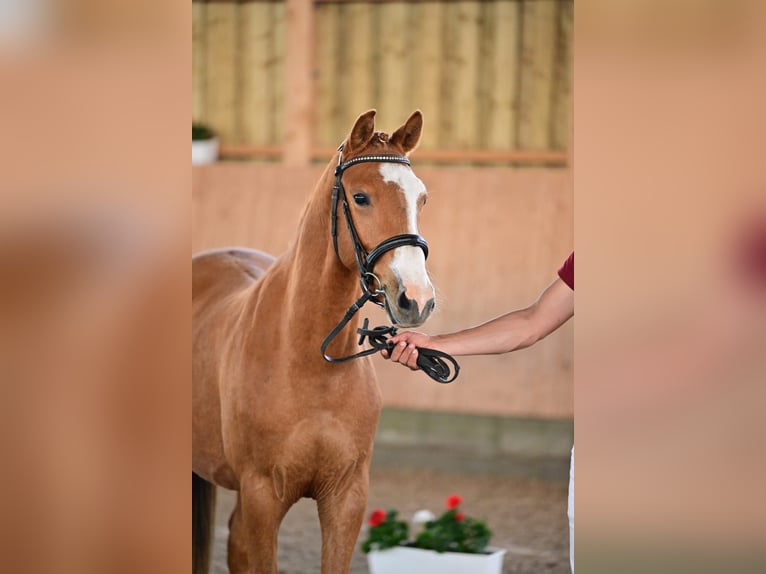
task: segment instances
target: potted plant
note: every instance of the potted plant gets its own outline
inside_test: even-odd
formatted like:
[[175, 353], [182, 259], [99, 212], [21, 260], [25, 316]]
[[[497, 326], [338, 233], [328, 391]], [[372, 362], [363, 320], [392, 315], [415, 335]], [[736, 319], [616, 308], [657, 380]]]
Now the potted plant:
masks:
[[214, 163], [218, 157], [218, 140], [213, 130], [203, 124], [193, 122], [192, 129], [192, 165], [198, 165]]
[[501, 574], [505, 550], [488, 546], [492, 533], [483, 521], [466, 516], [460, 509], [461, 499], [457, 494], [447, 498], [445, 511], [438, 519], [428, 511], [420, 511], [415, 514], [414, 522], [425, 522], [423, 529], [413, 540], [408, 541], [408, 523], [397, 519], [397, 510], [384, 511], [380, 509], [373, 510], [368, 519], [369, 529], [367, 538], [362, 544], [362, 550], [367, 554], [370, 574]]

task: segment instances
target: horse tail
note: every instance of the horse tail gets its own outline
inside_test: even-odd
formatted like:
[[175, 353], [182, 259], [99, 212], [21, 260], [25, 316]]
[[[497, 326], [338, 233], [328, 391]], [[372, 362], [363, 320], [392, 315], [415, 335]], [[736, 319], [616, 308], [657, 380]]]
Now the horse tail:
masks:
[[193, 538], [192, 542], [193, 562], [193, 574], [207, 574], [209, 569], [212, 541], [216, 492], [213, 484], [192, 473], [192, 528]]

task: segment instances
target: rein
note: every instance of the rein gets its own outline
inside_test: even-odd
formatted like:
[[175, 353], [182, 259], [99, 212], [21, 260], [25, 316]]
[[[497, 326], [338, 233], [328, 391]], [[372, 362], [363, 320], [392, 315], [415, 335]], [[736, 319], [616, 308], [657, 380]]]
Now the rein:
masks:
[[[372, 348], [344, 357], [336, 358], [327, 355], [327, 348], [332, 341], [343, 329], [358, 311], [369, 301], [383, 307], [384, 303], [379, 298], [384, 296], [380, 279], [373, 272], [375, 263], [386, 252], [404, 246], [414, 246], [422, 249], [427, 259], [428, 253], [428, 244], [422, 236], [414, 234], [403, 234], [394, 236], [383, 241], [368, 252], [363, 247], [352, 218], [344, 187], [341, 180], [343, 172], [354, 165], [367, 162], [384, 162], [410, 165], [409, 159], [405, 156], [389, 154], [379, 154], [360, 156], [344, 162], [342, 158], [343, 144], [338, 148], [339, 158], [334, 173], [336, 179], [332, 194], [331, 221], [331, 234], [336, 255], [340, 261], [337, 232], [338, 202], [340, 201], [354, 249], [355, 260], [359, 272], [362, 296], [351, 305], [342, 319], [323, 341], [321, 347], [323, 358], [330, 363], [341, 363], [376, 353], [385, 349], [390, 352], [395, 346], [389, 338], [397, 333], [395, 326], [379, 326], [372, 329], [368, 328], [369, 320], [365, 319], [362, 327], [356, 330], [360, 336], [358, 344], [363, 345], [366, 339]], [[459, 365], [450, 355], [434, 349], [419, 348], [417, 364], [428, 376], [441, 383], [451, 383], [459, 374]], [[454, 372], [450, 373], [450, 363]]]

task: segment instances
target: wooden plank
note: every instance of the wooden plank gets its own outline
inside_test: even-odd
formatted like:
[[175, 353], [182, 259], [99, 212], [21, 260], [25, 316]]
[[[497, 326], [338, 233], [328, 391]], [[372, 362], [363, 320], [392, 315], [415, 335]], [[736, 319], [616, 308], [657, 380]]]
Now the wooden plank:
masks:
[[417, 40], [416, 45], [409, 56], [412, 62], [411, 70], [418, 76], [411, 79], [410, 86], [413, 97], [413, 108], [421, 109], [424, 116], [424, 130], [419, 149], [439, 147], [439, 127], [441, 110], [440, 83], [442, 71], [441, 18], [443, 3], [419, 3], [411, 7], [413, 18], [411, 33]]
[[555, 81], [553, 93], [551, 131], [550, 141], [553, 148], [565, 150], [570, 148], [571, 128], [571, 113], [572, 75], [572, 57], [573, 1], [562, 0], [559, 4], [557, 46], [555, 68]]
[[408, 113], [405, 109], [405, 99], [408, 88], [406, 73], [409, 50], [408, 18], [409, 8], [405, 3], [386, 3], [379, 7], [381, 30], [381, 89], [378, 120], [381, 129], [390, 133], [396, 129], [407, 117]]
[[551, 93], [554, 74], [553, 64], [555, 55], [557, 22], [556, 23], [557, 4], [556, 0], [525, 0], [522, 6], [523, 30], [521, 61], [520, 107], [517, 135], [517, 147], [529, 149], [546, 149], [549, 145], [551, 113]]
[[348, 59], [346, 72], [350, 81], [344, 85], [348, 90], [347, 110], [348, 114], [344, 119], [350, 127], [352, 121], [360, 114], [376, 106], [373, 90], [372, 68], [373, 46], [373, 24], [374, 8], [369, 2], [350, 4], [342, 26], [345, 31], [345, 50], [348, 55]]
[[335, 91], [332, 96], [336, 103], [332, 120], [333, 126], [334, 139], [338, 141], [347, 133], [355, 116], [348, 103], [354, 88], [355, 79], [350, 67], [351, 55], [346, 45], [346, 38], [351, 26], [349, 18], [353, 5], [347, 4], [342, 4], [338, 7], [339, 45], [332, 64], [336, 67], [335, 77], [336, 81]]
[[[286, 29], [286, 23], [287, 11], [285, 2], [271, 3], [271, 21], [273, 29], [272, 62], [271, 89], [271, 96], [272, 100], [270, 105], [271, 113], [272, 134], [271, 143], [282, 143], [284, 138], [285, 122], [286, 59], [287, 42]], [[313, 133], [313, 108], [311, 112], [312, 116], [310, 121], [311, 127], [311, 133]], [[311, 92], [315, 94], [312, 82]], [[314, 40], [312, 37], [312, 45]]]
[[459, 31], [458, 10], [455, 3], [450, 3], [442, 6], [441, 15], [441, 48], [442, 54], [440, 82], [440, 112], [438, 128], [438, 139], [440, 147], [451, 147], [455, 145], [455, 127], [458, 120], [458, 113], [455, 96], [454, 85], [459, 79], [456, 68], [459, 64]]
[[308, 164], [312, 137], [311, 111], [313, 100], [312, 86], [311, 51], [313, 47], [314, 10], [312, 0], [287, 0], [286, 34], [289, 39], [286, 55], [285, 134], [284, 140], [285, 152], [284, 161], [287, 166], [302, 166]]
[[208, 122], [217, 133], [223, 142], [233, 142], [235, 137], [236, 63], [236, 28], [238, 5], [234, 4], [214, 3], [207, 6], [207, 53], [206, 68], [207, 72], [206, 95], [206, 117]]
[[489, 98], [488, 115], [491, 119], [486, 128], [487, 132], [485, 146], [491, 149], [510, 149], [514, 147], [514, 129], [517, 105], [516, 96], [517, 90], [520, 20], [520, 3], [513, 1], [492, 2], [493, 19], [496, 27], [492, 40], [490, 59], [490, 75], [493, 79], [491, 94]]
[[235, 46], [234, 53], [234, 106], [234, 128], [233, 141], [240, 143], [244, 143], [244, 133], [243, 129], [244, 121], [245, 107], [243, 99], [243, 84], [245, 79], [248, 75], [245, 69], [244, 54], [245, 56], [244, 41], [244, 21], [242, 17], [242, 13], [245, 5], [241, 3], [236, 7], [234, 28], [235, 32], [234, 42]]
[[206, 23], [207, 7], [206, 3], [192, 3], [192, 10], [192, 117], [194, 121], [204, 122], [206, 118], [205, 94], [207, 79], [206, 54], [207, 44]]
[[479, 58], [478, 63], [478, 83], [476, 87], [476, 111], [477, 131], [474, 147], [488, 148], [487, 142], [491, 127], [494, 122], [494, 117], [492, 113], [492, 98], [495, 80], [493, 65], [494, 42], [500, 23], [495, 20], [495, 7], [498, 2], [482, 2], [480, 6], [480, 13], [481, 29], [478, 41]]
[[453, 75], [454, 105], [452, 112], [456, 117], [451, 145], [458, 147], [478, 147], [477, 137], [479, 129], [478, 122], [477, 89], [479, 82], [479, 46], [481, 19], [481, 4], [473, 1], [457, 2], [455, 6], [458, 24], [456, 32], [457, 40], [455, 47], [458, 51], [453, 60], [451, 71]]
[[318, 66], [316, 72], [317, 93], [318, 97], [316, 123], [316, 143], [320, 145], [336, 145], [340, 142], [335, 143], [340, 137], [334, 121], [338, 113], [336, 96], [338, 87], [337, 66], [341, 38], [340, 31], [339, 11], [340, 7], [336, 4], [328, 4], [317, 7], [318, 55]]
[[234, 117], [236, 60], [235, 56], [236, 46], [236, 17], [238, 6], [234, 4], [210, 4], [207, 8], [207, 57], [205, 65], [207, 72], [207, 86], [206, 117], [208, 122], [218, 134], [222, 142], [234, 142]]
[[274, 76], [273, 69], [275, 62], [273, 54], [274, 34], [271, 18], [272, 5], [262, 2], [244, 3], [241, 8], [243, 32], [243, 65], [242, 90], [243, 112], [242, 126], [245, 142], [254, 145], [274, 144], [273, 123], [269, 120], [273, 114], [273, 102], [272, 89]]
[[372, 13], [372, 20], [370, 44], [370, 64], [369, 75], [371, 83], [372, 97], [373, 102], [372, 107], [380, 112], [381, 106], [381, 102], [386, 98], [386, 94], [383, 84], [382, 68], [383, 62], [383, 52], [382, 37], [385, 33], [385, 24], [381, 18], [381, 13], [382, 5], [378, 3], [374, 3], [370, 6]]

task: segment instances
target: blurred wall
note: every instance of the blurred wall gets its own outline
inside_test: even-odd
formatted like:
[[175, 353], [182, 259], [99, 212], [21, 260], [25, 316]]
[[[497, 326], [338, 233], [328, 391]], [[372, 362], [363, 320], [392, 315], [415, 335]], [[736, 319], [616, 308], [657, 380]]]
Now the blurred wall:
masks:
[[[429, 201], [421, 219], [421, 231], [431, 245], [428, 267], [438, 292], [438, 311], [422, 329], [429, 332], [460, 329], [532, 302], [556, 276], [556, 271], [573, 247], [571, 171], [564, 169], [526, 168], [418, 168], [417, 151], [412, 155], [416, 172], [429, 188]], [[461, 377], [452, 385], [439, 385], [422, 375], [375, 358], [386, 406], [422, 410], [569, 419], [573, 414], [572, 364], [573, 330], [572, 321], [543, 342], [523, 352], [502, 356], [461, 358]], [[322, 167], [290, 168], [277, 164], [247, 163], [221, 163], [193, 169], [193, 251], [236, 244], [252, 247], [278, 255], [283, 253], [295, 234], [302, 207], [321, 172]], [[374, 309], [367, 312], [373, 325], [386, 323], [383, 314]]]

